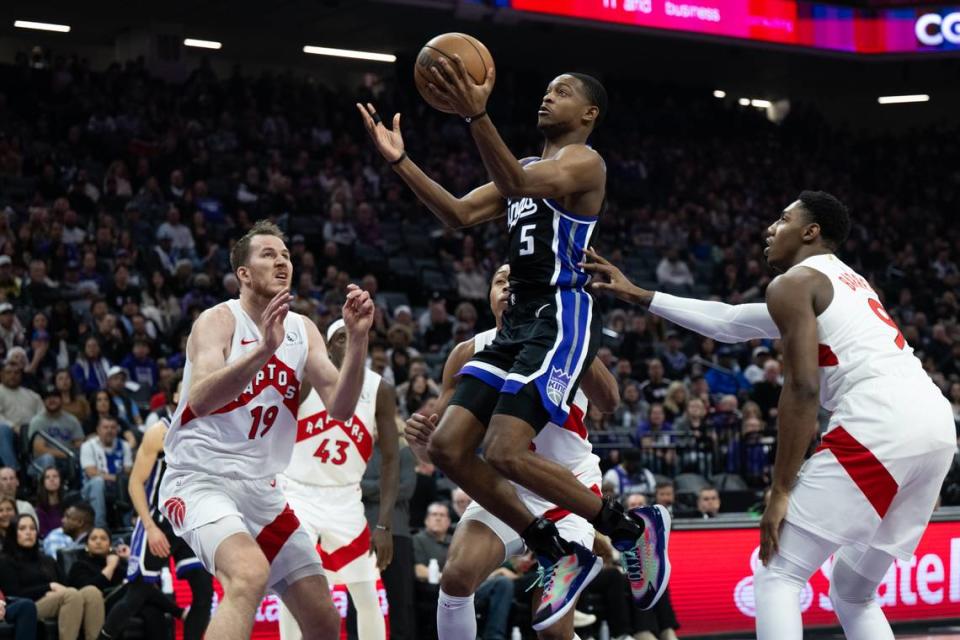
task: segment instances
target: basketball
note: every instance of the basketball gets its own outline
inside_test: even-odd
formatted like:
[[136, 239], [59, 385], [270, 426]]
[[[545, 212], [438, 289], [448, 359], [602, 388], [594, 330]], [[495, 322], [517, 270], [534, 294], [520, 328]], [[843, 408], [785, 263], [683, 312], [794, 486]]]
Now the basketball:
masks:
[[414, 71], [415, 84], [420, 94], [428, 104], [445, 113], [455, 113], [450, 106], [430, 93], [426, 83], [433, 81], [432, 67], [438, 64], [441, 58], [447, 58], [453, 63], [452, 56], [459, 55], [463, 62], [470, 77], [478, 84], [483, 84], [488, 70], [494, 66], [493, 58], [485, 45], [472, 36], [461, 33], [446, 33], [435, 37], [425, 44], [417, 56]]

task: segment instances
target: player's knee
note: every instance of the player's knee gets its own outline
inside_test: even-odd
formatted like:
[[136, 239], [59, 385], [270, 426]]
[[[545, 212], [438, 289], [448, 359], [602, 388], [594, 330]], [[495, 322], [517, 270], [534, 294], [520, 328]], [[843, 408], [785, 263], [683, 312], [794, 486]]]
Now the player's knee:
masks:
[[841, 561], [837, 561], [834, 566], [829, 592], [829, 596], [834, 608], [838, 612], [851, 605], [862, 605], [871, 603], [874, 598], [875, 586], [869, 584], [867, 580], [858, 574]]
[[428, 454], [435, 465], [442, 470], [460, 465], [464, 461], [465, 457], [471, 454], [472, 452], [464, 450], [463, 443], [459, 438], [454, 437], [450, 430], [438, 429], [431, 437], [428, 446]]
[[472, 570], [463, 563], [448, 560], [444, 567], [441, 577], [440, 586], [442, 591], [448, 595], [456, 597], [467, 597], [474, 593], [482, 580], [482, 578], [478, 578]]
[[319, 607], [313, 612], [312, 617], [311, 624], [308, 625], [309, 631], [302, 630], [303, 640], [331, 640], [340, 637], [341, 621], [340, 615], [332, 605], [327, 607]]
[[514, 447], [502, 444], [498, 441], [494, 440], [487, 445], [485, 452], [485, 457], [488, 463], [492, 466], [502, 475], [510, 479], [521, 477], [525, 466], [523, 460], [524, 452], [516, 450]]
[[259, 601], [262, 597], [266, 590], [270, 567], [265, 557], [255, 557], [246, 558], [228, 571], [222, 572], [225, 596]]

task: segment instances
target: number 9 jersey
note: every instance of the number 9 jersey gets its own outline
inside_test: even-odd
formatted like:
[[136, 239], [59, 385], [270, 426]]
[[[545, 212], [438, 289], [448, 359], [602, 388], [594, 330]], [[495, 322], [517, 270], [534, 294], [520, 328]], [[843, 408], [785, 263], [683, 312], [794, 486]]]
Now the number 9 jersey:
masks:
[[296, 442], [290, 463], [283, 475], [304, 484], [329, 487], [336, 486], [359, 485], [366, 468], [377, 436], [376, 421], [376, 400], [382, 376], [366, 368], [363, 385], [354, 415], [348, 422], [330, 420], [323, 402], [318, 393], [312, 388], [300, 407], [296, 433]]
[[[289, 463], [294, 444], [301, 382], [309, 347], [303, 316], [289, 311], [284, 322], [285, 340], [237, 398], [206, 416], [197, 417], [190, 408], [191, 361], [187, 358], [184, 370], [181, 398], [165, 440], [166, 461], [171, 469], [198, 472], [231, 478], [248, 479], [271, 477], [283, 471]], [[226, 364], [231, 363], [243, 357], [258, 346], [262, 338], [257, 326], [242, 308], [238, 298], [224, 302], [235, 318], [235, 328]]]

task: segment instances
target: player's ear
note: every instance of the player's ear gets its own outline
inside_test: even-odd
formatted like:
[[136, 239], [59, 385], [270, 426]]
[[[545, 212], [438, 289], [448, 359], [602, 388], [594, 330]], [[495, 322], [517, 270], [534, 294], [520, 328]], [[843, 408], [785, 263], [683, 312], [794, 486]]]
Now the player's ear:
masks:
[[599, 114], [599, 108], [595, 105], [589, 105], [582, 116], [582, 120], [586, 123], [595, 123], [597, 118]]
[[814, 222], [808, 224], [804, 227], [803, 234], [803, 240], [807, 242], [811, 242], [815, 240], [821, 236], [821, 228], [819, 223]]

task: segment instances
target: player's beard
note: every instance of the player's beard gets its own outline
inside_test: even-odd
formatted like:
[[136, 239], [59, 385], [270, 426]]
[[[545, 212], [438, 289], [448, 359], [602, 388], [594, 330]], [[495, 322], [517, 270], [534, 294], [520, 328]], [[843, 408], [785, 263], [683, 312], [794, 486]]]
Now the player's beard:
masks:
[[277, 280], [273, 275], [268, 278], [261, 281], [254, 279], [251, 285], [251, 289], [256, 296], [265, 300], [270, 300], [282, 290], [290, 291], [289, 278], [285, 284]]

